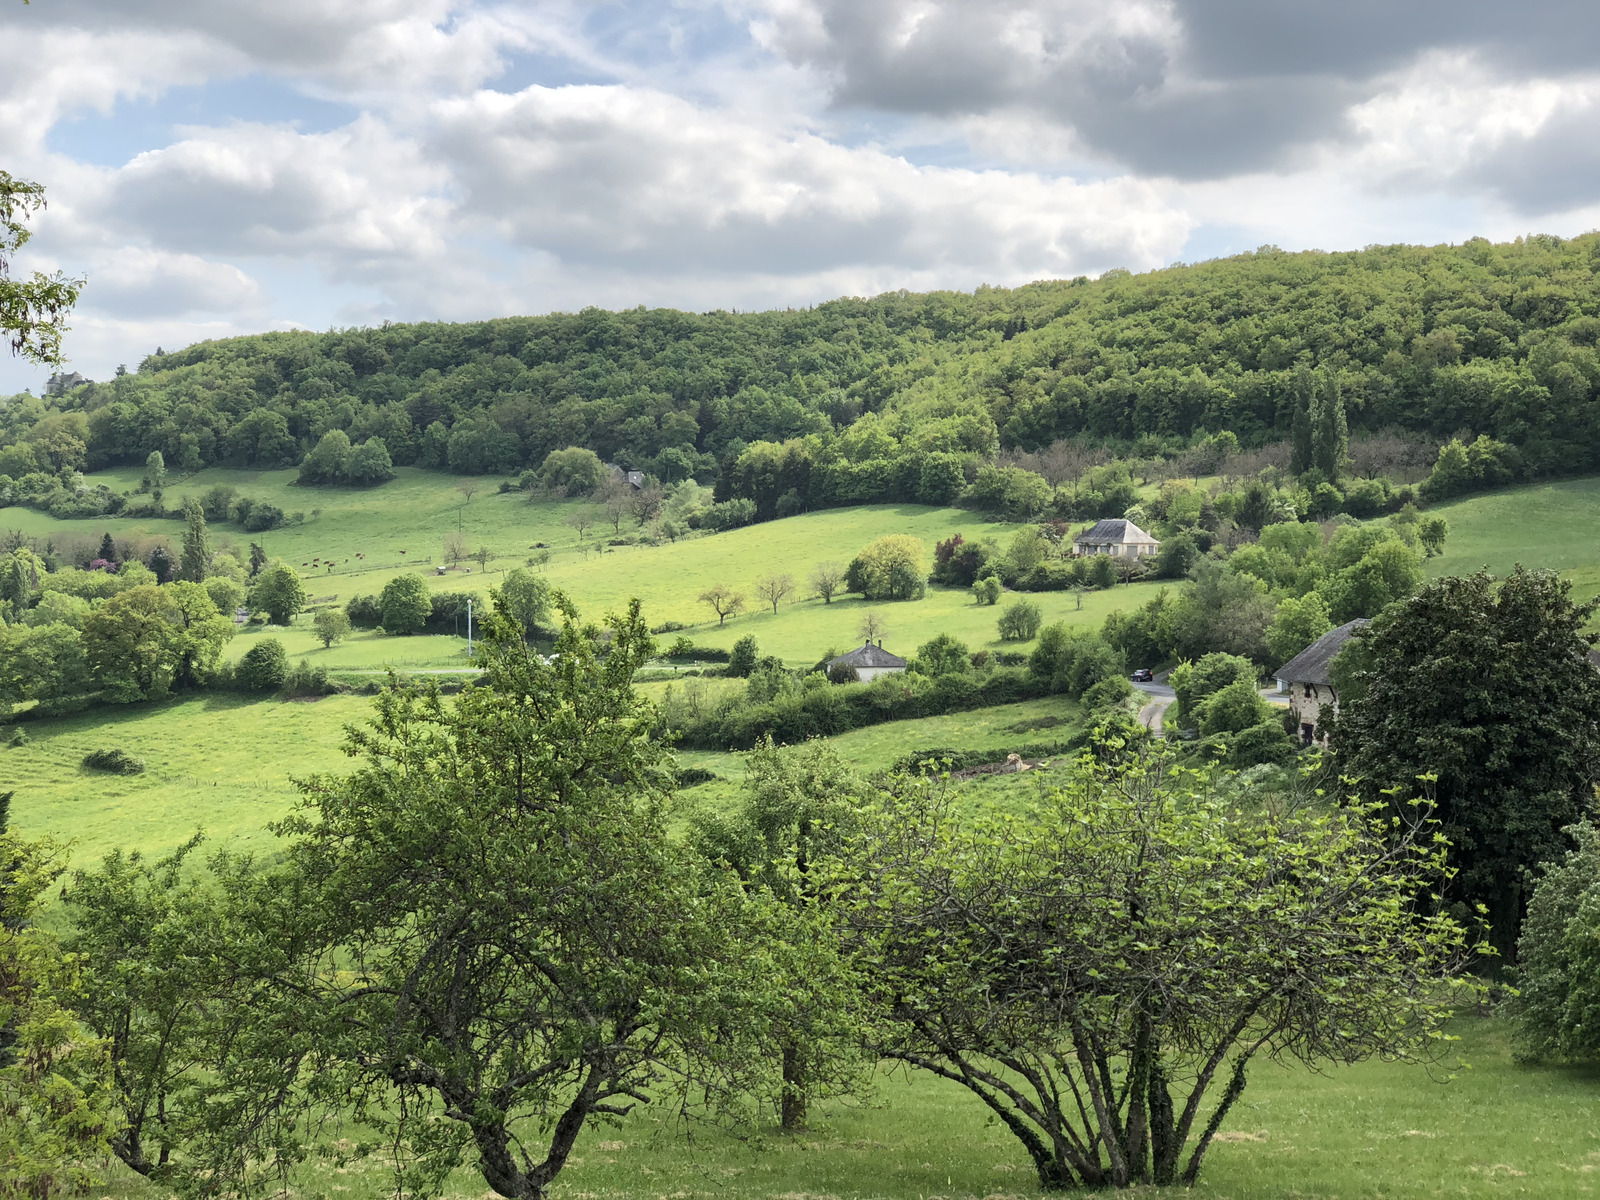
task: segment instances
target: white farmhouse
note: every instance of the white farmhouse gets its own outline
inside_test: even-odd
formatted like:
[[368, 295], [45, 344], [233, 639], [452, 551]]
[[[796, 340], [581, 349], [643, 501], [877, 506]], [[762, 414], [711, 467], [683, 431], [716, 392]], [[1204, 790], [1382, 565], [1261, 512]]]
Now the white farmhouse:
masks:
[[831, 677], [836, 668], [854, 670], [860, 682], [868, 682], [882, 675], [905, 672], [907, 665], [906, 660], [883, 650], [880, 642], [875, 644], [869, 639], [859, 648], [827, 661], [826, 668]]

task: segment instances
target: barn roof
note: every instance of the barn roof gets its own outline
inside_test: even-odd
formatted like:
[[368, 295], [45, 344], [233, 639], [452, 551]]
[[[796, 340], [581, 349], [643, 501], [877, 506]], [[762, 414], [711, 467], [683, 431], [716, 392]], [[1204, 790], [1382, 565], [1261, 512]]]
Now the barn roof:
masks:
[[852, 668], [904, 668], [907, 664], [906, 660], [882, 649], [881, 645], [876, 645], [869, 640], [863, 646], [848, 653], [829, 660], [827, 666], [843, 665]]
[[1329, 667], [1333, 659], [1344, 646], [1355, 630], [1370, 623], [1368, 619], [1358, 618], [1329, 631], [1277, 670], [1274, 677], [1287, 683], [1301, 683], [1321, 685], [1330, 685]]
[[1103, 545], [1146, 544], [1155, 545], [1160, 543], [1128, 519], [1103, 519], [1074, 539], [1075, 544]]

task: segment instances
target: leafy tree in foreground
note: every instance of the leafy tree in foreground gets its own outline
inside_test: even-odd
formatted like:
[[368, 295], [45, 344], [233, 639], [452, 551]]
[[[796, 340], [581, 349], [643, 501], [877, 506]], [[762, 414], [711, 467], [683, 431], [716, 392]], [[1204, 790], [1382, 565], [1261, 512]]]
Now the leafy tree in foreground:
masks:
[[398, 1181], [410, 1193], [433, 1194], [466, 1155], [490, 1187], [511, 1200], [541, 1200], [588, 1124], [624, 1115], [676, 1079], [676, 1106], [716, 1099], [778, 1058], [765, 1036], [784, 1000], [775, 981], [803, 976], [805, 964], [788, 961], [783, 906], [746, 895], [733, 875], [709, 869], [668, 836], [664, 807], [674, 776], [669, 754], [648, 737], [657, 715], [631, 688], [633, 674], [653, 650], [637, 604], [609, 623], [613, 637], [606, 657], [559, 598], [564, 620], [553, 666], [528, 649], [513, 622], [497, 612], [485, 622], [484, 679], [450, 705], [434, 690], [391, 689], [380, 697], [373, 726], [349, 734], [357, 769], [347, 777], [320, 776], [303, 783], [304, 807], [277, 829], [292, 840], [288, 862], [307, 895], [292, 919], [312, 921], [302, 951], [274, 1004], [252, 1005], [251, 1024], [291, 1023], [298, 1032], [264, 1043], [245, 1079], [282, 1079], [294, 1094], [309, 1088], [410, 1151]]
[[[818, 741], [793, 750], [778, 750], [768, 735], [745, 759], [746, 774], [740, 804], [729, 814], [702, 812], [694, 821], [696, 840], [709, 859], [733, 869], [748, 888], [765, 890], [782, 903], [813, 918], [796, 924], [811, 937], [828, 937], [827, 914], [819, 908], [819, 866], [836, 853], [853, 820], [852, 803], [861, 786], [834, 752]], [[828, 971], [784, 983], [790, 1000], [773, 1031], [782, 1051], [782, 1090], [779, 1100], [780, 1123], [788, 1131], [804, 1127], [809, 1103], [824, 1094], [852, 1089], [859, 1048], [843, 1039], [846, 1029], [838, 1018], [853, 1005], [843, 997], [844, 978]], [[831, 963], [831, 954], [811, 960]]]
[[43, 1199], [99, 1183], [95, 1166], [105, 1158], [108, 1141], [116, 1126], [116, 1110], [105, 1043], [87, 1037], [66, 1005], [80, 991], [75, 963], [63, 956], [54, 936], [32, 924], [48, 890], [64, 869], [64, 848], [49, 841], [27, 842], [5, 829], [11, 793], [0, 793], [0, 1195]]
[[1560, 862], [1547, 864], [1533, 894], [1518, 943], [1518, 991], [1508, 1004], [1517, 1033], [1520, 1053], [1530, 1059], [1560, 1058], [1572, 1062], [1600, 1062], [1600, 926], [1600, 829], [1587, 819], [1569, 830], [1578, 846]]
[[12, 353], [40, 363], [58, 363], [62, 360], [61, 339], [66, 330], [65, 316], [76, 302], [84, 280], [67, 278], [62, 272], [50, 277], [36, 271], [28, 281], [10, 278], [9, 257], [32, 237], [24, 222], [46, 206], [43, 186], [0, 171], [0, 334], [9, 340]]
[[222, 968], [209, 951], [217, 921], [215, 902], [196, 877], [184, 878], [184, 863], [201, 840], [198, 835], [171, 855], [154, 862], [119, 850], [107, 855], [97, 871], [76, 871], [67, 895], [73, 930], [65, 948], [84, 957], [87, 983], [72, 1004], [79, 1017], [108, 1043], [122, 1119], [110, 1147], [129, 1168], [146, 1177], [163, 1176], [181, 1139], [184, 1103], [195, 1091], [194, 1073], [206, 1060], [208, 1025], [218, 1014], [207, 1007], [217, 996]]
[[1436, 886], [1445, 865], [1430, 822], [1392, 823], [1373, 809], [1353, 806], [1325, 815], [1261, 815], [1217, 800], [1212, 779], [1153, 755], [1103, 767], [1080, 761], [1072, 778], [1025, 817], [957, 818], [950, 794], [927, 781], [907, 781], [867, 821], [839, 890], [851, 947], [878, 1011], [877, 1051], [969, 1088], [1027, 1148], [1043, 1188], [1193, 1184], [1212, 1140], [1245, 1087], [1249, 1065], [1257, 1055], [1316, 1064], [1418, 1054], [1446, 1014], [1441, 998], [1466, 936], [1447, 915], [1424, 915], [1415, 900]]
[[1444, 893], [1449, 901], [1488, 907], [1489, 939], [1502, 956], [1512, 960], [1526, 898], [1523, 871], [1559, 858], [1568, 845], [1561, 832], [1593, 806], [1593, 786], [1600, 777], [1600, 674], [1588, 658], [1592, 639], [1583, 630], [1598, 603], [1573, 603], [1568, 584], [1551, 573], [1519, 569], [1499, 582], [1485, 573], [1434, 580], [1408, 602], [1378, 617], [1334, 662], [1342, 703], [1332, 736], [1338, 770], [1361, 781], [1362, 795], [1375, 802], [1388, 787], [1413, 790], [1420, 774], [1435, 774], [1439, 816], [1457, 872]]

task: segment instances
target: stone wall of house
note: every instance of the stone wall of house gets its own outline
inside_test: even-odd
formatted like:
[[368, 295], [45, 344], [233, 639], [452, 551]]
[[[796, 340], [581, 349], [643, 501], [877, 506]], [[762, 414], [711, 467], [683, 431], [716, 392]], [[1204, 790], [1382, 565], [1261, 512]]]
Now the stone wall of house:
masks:
[[1321, 726], [1322, 712], [1325, 706], [1331, 715], [1338, 712], [1338, 698], [1331, 686], [1305, 683], [1293, 683], [1289, 685], [1288, 697], [1297, 725], [1296, 735], [1303, 744], [1327, 745], [1327, 735]]
[[857, 677], [860, 682], [869, 682], [882, 675], [904, 673], [905, 667], [880, 667], [878, 668], [857, 668]]

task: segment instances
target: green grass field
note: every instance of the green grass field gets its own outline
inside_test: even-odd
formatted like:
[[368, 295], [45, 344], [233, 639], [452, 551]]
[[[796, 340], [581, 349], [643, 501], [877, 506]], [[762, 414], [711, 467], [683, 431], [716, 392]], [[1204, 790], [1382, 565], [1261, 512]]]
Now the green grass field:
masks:
[[[484, 479], [470, 501], [458, 491], [455, 477], [405, 467], [395, 481], [374, 489], [293, 487], [294, 471], [252, 472], [210, 469], [168, 488], [168, 507], [219, 482], [306, 516], [305, 524], [248, 536], [227, 524], [213, 526], [213, 538], [241, 544], [253, 540], [302, 571], [312, 601], [344, 604], [355, 594], [372, 594], [402, 571], [421, 574], [434, 591], [486, 592], [504, 569], [524, 563], [539, 542], [552, 551], [545, 575], [591, 618], [622, 607], [637, 596], [651, 625], [673, 622], [689, 626], [688, 635], [712, 647], [725, 647], [748, 632], [759, 638], [763, 650], [797, 666], [858, 644], [857, 627], [869, 608], [887, 625], [886, 645], [906, 655], [939, 632], [950, 632], [975, 648], [999, 648], [995, 608], [976, 605], [967, 591], [932, 588], [922, 601], [881, 604], [846, 597], [828, 605], [805, 596], [807, 576], [819, 561], [846, 563], [868, 542], [890, 533], [917, 536], [928, 546], [951, 536], [1008, 538], [1019, 526], [987, 521], [967, 510], [909, 505], [877, 505], [815, 513], [661, 546], [605, 547], [593, 530], [582, 543], [565, 521], [578, 502], [529, 504], [521, 494], [497, 494]], [[391, 638], [360, 634], [324, 652], [303, 616], [291, 630], [278, 631], [291, 655], [335, 669], [438, 668], [460, 663], [465, 649], [455, 638]], [[58, 539], [98, 539], [101, 533], [182, 536], [178, 521], [114, 519], [60, 521], [26, 508], [0, 509], [0, 527]], [[1031, 596], [1049, 620], [1099, 623], [1109, 611], [1141, 603], [1157, 589], [1148, 584], [1087, 593], [1081, 604], [1068, 592]], [[471, 547], [486, 545], [494, 555], [486, 573], [474, 564], [439, 575], [443, 541], [459, 521]], [[749, 609], [720, 626], [697, 596], [719, 582], [747, 594]], [[790, 573], [801, 588], [775, 614], [762, 608], [752, 588], [759, 577]], [[117, 488], [134, 487], [141, 472], [126, 468], [92, 476]], [[233, 642], [228, 657], [236, 657], [251, 645], [248, 634]], [[334, 574], [310, 566], [316, 559], [336, 563]]]
[[[1195, 1189], [1140, 1189], [1124, 1194], [1148, 1197], [1208, 1196], [1217, 1200], [1401, 1200], [1520, 1197], [1577, 1200], [1600, 1192], [1600, 1076], [1593, 1072], [1517, 1065], [1510, 1060], [1503, 1027], [1495, 1020], [1461, 1018], [1450, 1062], [1437, 1067], [1371, 1062], [1319, 1072], [1261, 1062], [1210, 1151]], [[1043, 1195], [1021, 1145], [964, 1088], [917, 1073], [885, 1073], [867, 1104], [818, 1106], [811, 1129], [794, 1137], [772, 1134], [744, 1142], [703, 1127], [686, 1132], [669, 1114], [646, 1107], [615, 1125], [586, 1128], [551, 1194], [558, 1200], [1028, 1200]], [[293, 1194], [355, 1200], [393, 1195], [393, 1178], [378, 1162], [343, 1168], [307, 1165], [292, 1180]], [[101, 1196], [153, 1200], [162, 1191], [120, 1168], [110, 1172]], [[445, 1183], [445, 1200], [496, 1200], [477, 1173], [461, 1168]]]
[[[0, 791], [15, 790], [12, 823], [25, 837], [48, 833], [74, 842], [73, 862], [85, 866], [115, 847], [163, 852], [203, 827], [214, 843], [267, 850], [275, 841], [264, 826], [287, 813], [295, 798], [291, 777], [348, 767], [341, 746], [345, 724], [364, 721], [371, 709], [371, 697], [335, 696], [312, 702], [255, 701], [232, 695], [220, 694], [163, 703], [97, 710], [76, 716], [26, 723], [29, 744], [0, 750]], [[98, 748], [120, 748], [146, 762], [144, 774], [118, 777], [82, 767], [83, 755]]]

